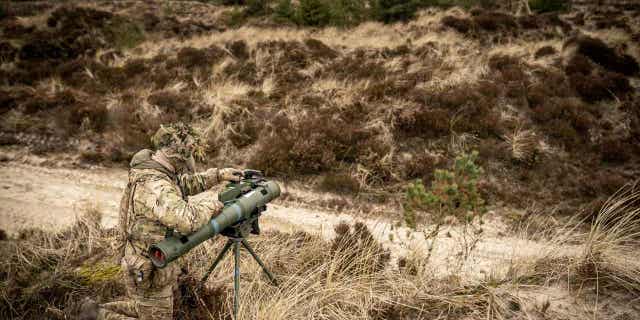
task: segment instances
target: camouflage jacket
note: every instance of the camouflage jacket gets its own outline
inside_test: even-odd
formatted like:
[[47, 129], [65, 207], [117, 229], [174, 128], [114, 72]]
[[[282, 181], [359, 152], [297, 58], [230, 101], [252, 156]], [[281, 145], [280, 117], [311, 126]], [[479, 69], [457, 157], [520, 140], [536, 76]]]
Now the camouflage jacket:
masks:
[[191, 233], [203, 224], [221, 209], [216, 191], [207, 191], [218, 183], [218, 169], [210, 169], [204, 172], [188, 175], [175, 175], [151, 159], [152, 151], [148, 150], [142, 150], [135, 155], [131, 161], [129, 175], [129, 182], [121, 201], [120, 216], [120, 224], [123, 240], [128, 252], [132, 249], [137, 254], [145, 256], [150, 245], [164, 238], [168, 229], [172, 229], [183, 234]]

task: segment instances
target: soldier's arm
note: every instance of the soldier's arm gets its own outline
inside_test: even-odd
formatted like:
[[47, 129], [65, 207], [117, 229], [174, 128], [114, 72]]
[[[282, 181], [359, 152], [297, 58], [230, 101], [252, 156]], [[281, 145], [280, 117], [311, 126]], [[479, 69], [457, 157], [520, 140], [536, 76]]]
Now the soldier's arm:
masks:
[[222, 208], [222, 204], [218, 201], [217, 193], [210, 191], [202, 192], [198, 196], [189, 198], [189, 201], [183, 200], [177, 187], [167, 180], [159, 179], [157, 180], [147, 181], [144, 188], [146, 205], [152, 209], [145, 213], [152, 219], [156, 219], [165, 226], [172, 228], [182, 233], [190, 233], [196, 230], [210, 219], [212, 215], [218, 213]]
[[234, 168], [226, 168], [222, 169], [212, 168], [204, 172], [193, 174], [179, 176], [178, 180], [181, 188], [185, 193], [187, 195], [194, 195], [209, 189], [216, 185], [218, 183], [224, 181], [239, 181], [242, 175], [242, 171]]
[[216, 168], [212, 168], [202, 172], [191, 174], [184, 174], [179, 176], [178, 178], [181, 189], [188, 195], [194, 195], [205, 191], [215, 186], [219, 181], [219, 170]]

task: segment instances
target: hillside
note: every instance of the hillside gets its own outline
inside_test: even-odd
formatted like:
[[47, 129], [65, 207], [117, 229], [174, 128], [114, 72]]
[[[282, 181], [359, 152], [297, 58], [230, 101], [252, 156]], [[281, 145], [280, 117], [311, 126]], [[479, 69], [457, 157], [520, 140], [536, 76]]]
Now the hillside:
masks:
[[[207, 162], [202, 167], [248, 167], [262, 170], [288, 187], [279, 204], [282, 212], [302, 207], [320, 215], [346, 214], [353, 225], [330, 223], [329, 228], [336, 228], [329, 238], [303, 228], [274, 226], [259, 247], [278, 260], [278, 274], [292, 274], [289, 285], [278, 292], [282, 300], [273, 300], [256, 270], [252, 276], [256, 289], [245, 295], [260, 302], [246, 311], [246, 318], [303, 318], [312, 313], [311, 319], [635, 319], [640, 310], [622, 301], [638, 301], [640, 267], [626, 260], [638, 253], [637, 187], [631, 184], [640, 176], [640, 6], [634, 1], [573, 1], [572, 5], [552, 10], [535, 3], [554, 3], [554, 1], [531, 1], [534, 12], [530, 16], [501, 1], [418, 1], [413, 15], [383, 10], [371, 5], [383, 1], [326, 2], [364, 4], [338, 10], [328, 5], [325, 15], [317, 1], [246, 1], [245, 6], [191, 1], [15, 1], [2, 4], [0, 12], [0, 160], [4, 169], [25, 164], [70, 171], [74, 178], [76, 170], [114, 170], [120, 178], [132, 154], [150, 145], [149, 138], [162, 123], [190, 121], [207, 141]], [[112, 217], [110, 189], [108, 212], [90, 213], [90, 223], [60, 217], [64, 231], [58, 237], [45, 232], [21, 246], [42, 246], [51, 253], [51, 261], [42, 252], [20, 246], [30, 232], [11, 229], [3, 250], [10, 250], [1, 279], [11, 278], [16, 288], [30, 287], [20, 284], [26, 274], [40, 272], [19, 265], [22, 249], [36, 268], [51, 262], [56, 270], [78, 267], [60, 252], [71, 240], [75, 254], [95, 256], [94, 247], [75, 246], [74, 239], [94, 239], [98, 248], [110, 251], [111, 231], [97, 224], [93, 215]], [[452, 264], [460, 263], [460, 270], [481, 240], [481, 233], [490, 230], [493, 243], [510, 243], [504, 247], [504, 262], [513, 257], [516, 238], [550, 253], [517, 261], [498, 269], [511, 271], [494, 274], [485, 269], [485, 278], [454, 277]], [[429, 265], [434, 240], [461, 242], [453, 263]], [[39, 219], [27, 213], [47, 207], [35, 201], [16, 202], [16, 194], [2, 198], [11, 205], [11, 217], [26, 216], [27, 223]], [[230, 317], [223, 305], [228, 297], [205, 301], [218, 305], [214, 315], [185, 316], [183, 318]], [[332, 287], [326, 268], [341, 263], [337, 277], [352, 287]], [[407, 236], [374, 233], [377, 221]], [[55, 212], [66, 212], [71, 207], [51, 195], [41, 198], [55, 203]], [[422, 235], [429, 247], [409, 248], [410, 237]], [[388, 258], [389, 242], [402, 247], [403, 254]], [[292, 257], [268, 244], [270, 240], [281, 241]], [[330, 295], [345, 296], [357, 291], [343, 306]], [[50, 304], [55, 309], [69, 306], [65, 297]], [[292, 301], [309, 302], [309, 309], [286, 304]], [[306, 292], [296, 282], [306, 283], [317, 291]], [[121, 294], [118, 290], [102, 292], [101, 298]], [[95, 287], [75, 278], [82, 290]], [[604, 202], [626, 185], [626, 193]], [[66, 192], [85, 193], [70, 183]], [[350, 247], [372, 254], [364, 256], [348, 251]], [[305, 250], [323, 256], [317, 260], [306, 255]], [[0, 315], [16, 313], [3, 305]], [[327, 288], [337, 289], [327, 296], [318, 293]], [[26, 223], [2, 222], [8, 228]], [[1, 178], [14, 188], [13, 178]], [[203, 265], [189, 266], [201, 273]]]

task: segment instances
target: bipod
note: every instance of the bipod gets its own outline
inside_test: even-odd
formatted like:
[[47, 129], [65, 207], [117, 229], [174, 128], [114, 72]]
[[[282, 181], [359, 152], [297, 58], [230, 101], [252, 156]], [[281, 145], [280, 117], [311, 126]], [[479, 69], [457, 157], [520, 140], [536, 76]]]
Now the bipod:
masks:
[[250, 254], [253, 258], [260, 266], [274, 286], [278, 286], [276, 279], [266, 267], [262, 261], [248, 243], [242, 234], [242, 232], [234, 232], [232, 236], [228, 235], [228, 240], [202, 279], [200, 284], [202, 287], [210, 275], [224, 257], [227, 252], [233, 247], [234, 255], [234, 304], [233, 309], [234, 319], [237, 320], [239, 304], [240, 276], [240, 268], [239, 264], [240, 260], [240, 245], [242, 245]]

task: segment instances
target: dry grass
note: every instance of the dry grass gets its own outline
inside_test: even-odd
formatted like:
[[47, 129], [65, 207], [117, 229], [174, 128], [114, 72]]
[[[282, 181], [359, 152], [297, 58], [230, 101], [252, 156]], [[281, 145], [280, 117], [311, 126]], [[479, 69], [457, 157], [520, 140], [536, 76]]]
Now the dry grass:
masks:
[[[638, 242], [639, 194], [634, 186], [622, 190], [606, 204], [591, 225], [591, 229], [583, 233], [581, 225], [571, 221], [564, 227], [549, 228], [550, 234], [537, 240], [549, 239], [545, 250], [539, 250], [534, 258], [525, 254], [517, 254], [503, 266], [479, 279], [464, 278], [463, 273], [437, 271], [429, 252], [409, 250], [406, 257], [399, 257], [397, 266], [390, 264], [389, 253], [373, 236], [363, 223], [336, 225], [336, 238], [329, 241], [302, 232], [292, 233], [269, 232], [249, 240], [281, 284], [273, 287], [249, 255], [243, 251], [241, 255], [241, 319], [497, 319], [537, 319], [542, 309], [549, 319], [575, 319], [557, 308], [541, 305], [526, 292], [552, 290], [558, 285], [567, 284], [583, 307], [591, 308], [593, 301], [589, 292], [598, 292], [602, 301], [608, 301], [610, 294], [621, 291], [634, 296], [638, 295], [640, 268], [631, 258], [637, 254]], [[48, 314], [77, 312], [77, 303], [82, 296], [90, 295], [101, 301], [110, 301], [122, 294], [117, 264], [113, 263], [115, 234], [99, 226], [100, 214], [92, 209], [72, 227], [59, 233], [52, 234], [35, 230], [22, 232], [18, 238], [0, 241], [3, 254], [1, 296], [7, 302], [0, 311], [3, 317], [28, 319], [49, 309]], [[196, 281], [204, 272], [226, 239], [219, 238], [197, 248], [179, 262], [189, 272], [189, 276], [181, 277], [176, 312], [188, 319], [229, 319], [232, 302], [232, 259], [228, 256], [212, 275], [204, 291], [195, 291]], [[466, 244], [461, 237], [453, 237], [460, 247]], [[467, 264], [463, 256], [451, 256]]]
[[594, 281], [596, 285], [596, 290], [600, 292], [606, 292], [624, 289], [636, 297], [640, 296], [640, 264], [636, 258], [640, 242], [640, 193], [637, 182], [624, 187], [611, 197], [603, 206], [592, 225], [576, 270], [576, 276], [579, 281]]
[[607, 200], [585, 231], [585, 224], [589, 220], [577, 218], [560, 225], [556, 223], [546, 223], [552, 226], [542, 226], [536, 235], [536, 239], [542, 234], [548, 239], [547, 248], [536, 260], [526, 264], [526, 268], [533, 268], [528, 271], [527, 281], [538, 283], [556, 283], [580, 294], [584, 294], [592, 300], [591, 294], [595, 294], [595, 303], [598, 303], [597, 297], [616, 297], [620, 294], [626, 294], [633, 299], [640, 297], [640, 266], [634, 257], [638, 255], [640, 232], [638, 228], [640, 217], [640, 194], [636, 183], [625, 186]]
[[526, 129], [518, 128], [511, 133], [511, 134], [504, 137], [505, 141], [509, 144], [509, 148], [511, 152], [511, 155], [514, 160], [524, 162], [529, 162], [534, 160], [535, 155], [538, 150], [539, 143], [536, 134], [532, 130]]

